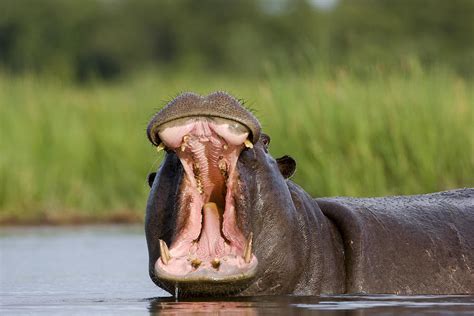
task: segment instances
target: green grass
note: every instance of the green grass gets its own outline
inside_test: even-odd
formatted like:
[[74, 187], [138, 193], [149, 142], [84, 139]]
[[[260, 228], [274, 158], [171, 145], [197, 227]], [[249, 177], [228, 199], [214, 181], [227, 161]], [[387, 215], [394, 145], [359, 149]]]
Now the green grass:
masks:
[[297, 171], [294, 180], [315, 196], [349, 195], [358, 196], [373, 196], [393, 194], [413, 194], [474, 185], [474, 87], [472, 82], [464, 81], [445, 71], [426, 73], [421, 71], [385, 74], [376, 72], [369, 78], [362, 79], [341, 70], [336, 76], [320, 73], [296, 75], [274, 73], [265, 79], [233, 79], [229, 77], [188, 75], [162, 76], [155, 74], [142, 74], [114, 84], [97, 83], [82, 87], [45, 78], [0, 76], [0, 222], [33, 222], [72, 218], [102, 220], [124, 214], [140, 219], [144, 211], [148, 190], [145, 176], [158, 167], [161, 157], [146, 140], [145, 128], [152, 115], [171, 98], [181, 91], [193, 91], [204, 94], [217, 90], [225, 90], [238, 97], [244, 98], [262, 122], [264, 131], [272, 137], [271, 150], [275, 157], [289, 153], [297, 162]]

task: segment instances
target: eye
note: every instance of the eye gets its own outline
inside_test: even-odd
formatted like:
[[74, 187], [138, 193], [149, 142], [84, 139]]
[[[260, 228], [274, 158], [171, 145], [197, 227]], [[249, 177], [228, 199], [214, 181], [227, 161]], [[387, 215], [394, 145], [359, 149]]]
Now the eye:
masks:
[[270, 143], [270, 138], [267, 134], [263, 134], [262, 132], [261, 137], [262, 144], [264, 145], [264, 147], [266, 152], [268, 152], [268, 148]]

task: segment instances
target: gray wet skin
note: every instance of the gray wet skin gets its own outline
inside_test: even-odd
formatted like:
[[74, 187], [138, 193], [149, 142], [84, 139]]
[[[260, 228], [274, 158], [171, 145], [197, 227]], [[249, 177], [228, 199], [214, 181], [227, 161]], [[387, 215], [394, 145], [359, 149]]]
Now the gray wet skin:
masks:
[[[148, 137], [155, 146], [160, 143], [156, 127], [160, 124], [189, 116], [215, 116], [234, 120], [246, 126], [251, 132], [249, 137], [254, 144], [253, 148], [246, 148], [241, 152], [237, 164], [240, 184], [236, 191], [235, 201], [238, 226], [245, 236], [253, 231], [253, 252], [258, 260], [257, 272], [252, 278], [216, 282], [205, 280], [178, 284], [180, 295], [190, 296], [209, 295], [271, 295], [280, 294], [313, 295], [326, 293], [453, 294], [474, 294], [474, 188], [462, 189], [423, 195], [376, 198], [351, 198], [347, 197], [314, 199], [288, 178], [295, 172], [296, 163], [289, 155], [275, 160], [268, 152], [269, 137], [261, 132], [259, 122], [236, 99], [224, 93], [215, 93], [205, 97], [189, 93], [179, 96], [153, 118], [148, 127]], [[170, 245], [178, 230], [180, 211], [178, 203], [183, 172], [181, 163], [174, 151], [168, 150], [157, 173], [149, 176], [150, 192], [147, 207], [145, 228], [149, 254], [149, 271], [151, 280], [174, 295], [176, 286], [173, 281], [158, 278], [154, 265], [160, 256], [160, 238]]]

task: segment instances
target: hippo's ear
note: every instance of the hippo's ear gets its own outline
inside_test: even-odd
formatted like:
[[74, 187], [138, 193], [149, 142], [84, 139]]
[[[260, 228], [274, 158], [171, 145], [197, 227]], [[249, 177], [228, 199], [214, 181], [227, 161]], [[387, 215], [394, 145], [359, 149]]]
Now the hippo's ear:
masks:
[[291, 157], [287, 155], [284, 156], [276, 159], [279, 169], [284, 178], [287, 179], [291, 177], [295, 172], [296, 168], [296, 161]]
[[150, 187], [151, 188], [153, 184], [154, 180], [156, 176], [156, 172], [153, 172], [149, 174], [147, 178], [148, 183]]

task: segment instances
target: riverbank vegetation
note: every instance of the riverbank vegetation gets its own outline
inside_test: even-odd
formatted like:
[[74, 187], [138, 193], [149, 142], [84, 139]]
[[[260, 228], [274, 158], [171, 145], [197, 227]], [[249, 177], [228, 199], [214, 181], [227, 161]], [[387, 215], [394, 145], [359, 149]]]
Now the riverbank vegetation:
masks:
[[81, 85], [44, 76], [26, 75], [16, 76], [0, 75], [0, 223], [67, 223], [107, 221], [126, 222], [142, 220], [148, 191], [146, 176], [158, 167], [163, 154], [157, 154], [146, 138], [145, 128], [151, 116], [179, 92], [194, 91], [203, 94], [222, 89], [246, 101], [262, 122], [263, 130], [271, 136], [271, 152], [275, 158], [288, 153], [297, 160], [297, 171], [294, 180], [314, 196], [350, 195], [355, 196], [376, 196], [392, 194], [416, 194], [474, 185], [474, 84], [445, 68], [425, 70], [414, 61], [407, 61], [397, 73], [374, 67], [368, 76], [361, 77], [349, 67], [329, 70], [315, 67], [301, 72], [268, 67], [265, 75], [255, 78], [213, 74], [142, 72], [114, 82], [91, 82]]

